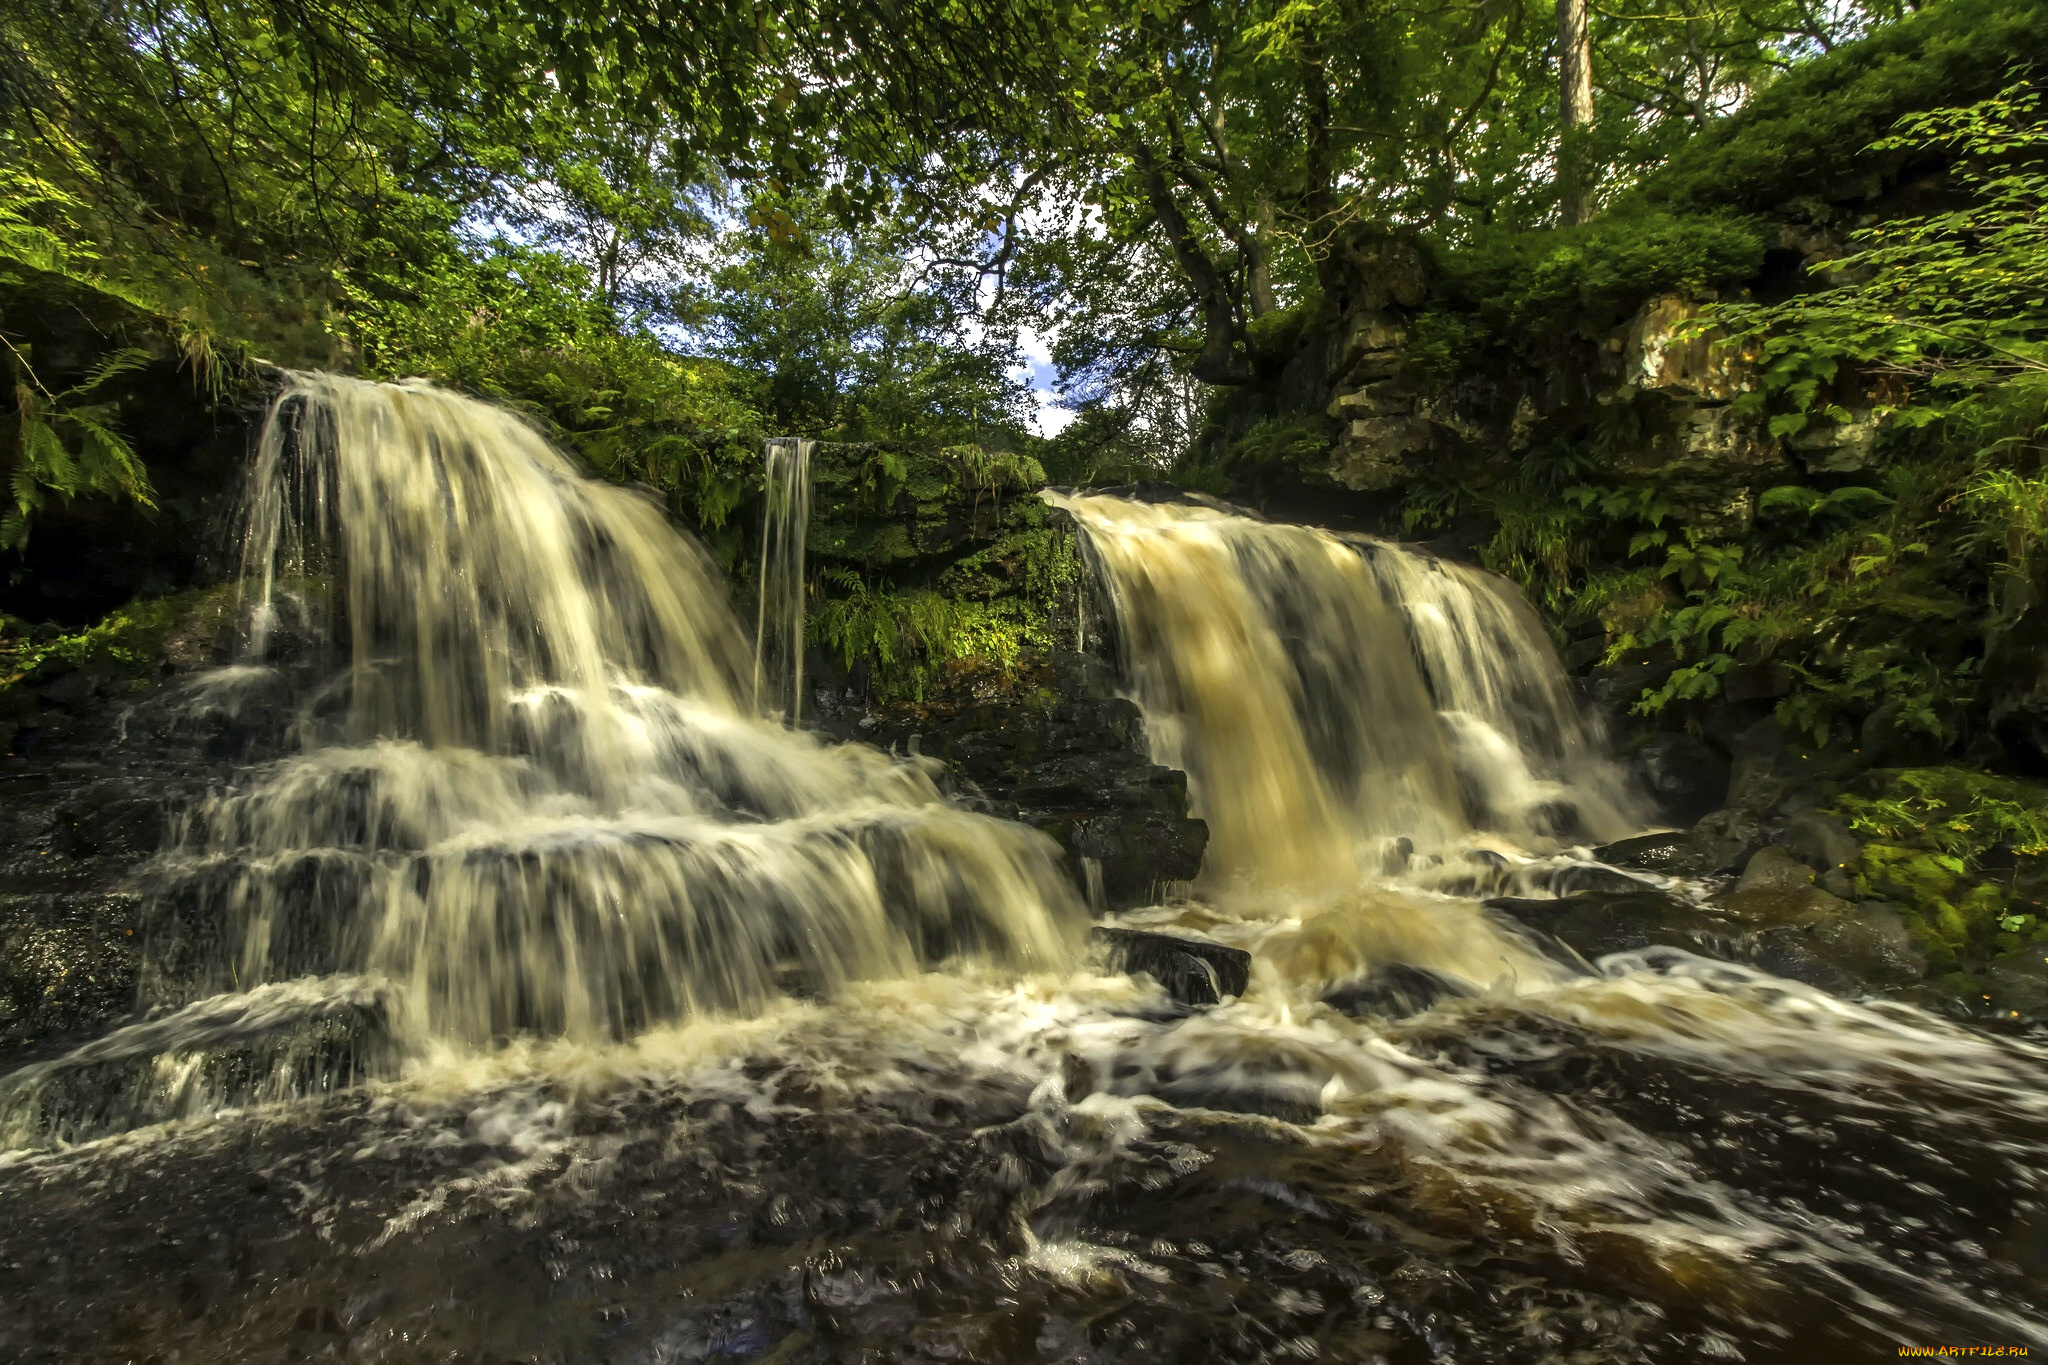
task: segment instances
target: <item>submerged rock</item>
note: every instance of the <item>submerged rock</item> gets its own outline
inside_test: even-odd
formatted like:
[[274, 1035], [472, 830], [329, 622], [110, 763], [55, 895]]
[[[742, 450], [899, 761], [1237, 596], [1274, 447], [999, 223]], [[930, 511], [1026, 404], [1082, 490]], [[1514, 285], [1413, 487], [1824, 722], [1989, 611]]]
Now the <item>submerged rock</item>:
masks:
[[1244, 993], [1249, 981], [1251, 955], [1244, 950], [1217, 943], [1148, 930], [1100, 926], [1092, 932], [1097, 943], [1103, 945], [1106, 962], [1113, 970], [1154, 976], [1175, 1000], [1194, 1007], [1213, 1005]]
[[1497, 898], [1484, 904], [1507, 927], [1525, 926], [1591, 959], [1662, 946], [1744, 963], [1802, 983], [1850, 996], [1919, 982], [1928, 970], [1924, 951], [1895, 908], [1877, 901], [1854, 905], [1812, 884], [1810, 872], [1779, 848], [1755, 859], [1759, 877], [1709, 903], [1699, 903], [1659, 890], [1642, 890], [1627, 894], [1585, 893], [1555, 898]]
[[1625, 893], [1591, 892], [1553, 898], [1497, 898], [1485, 901], [1485, 908], [1516, 926], [1526, 926], [1554, 938], [1588, 959], [1660, 945], [1685, 947], [1693, 951], [1710, 951], [1725, 948], [1725, 926], [1688, 902], [1661, 891], [1645, 889]]
[[1352, 1017], [1374, 1015], [1397, 1019], [1425, 1011], [1444, 999], [1470, 996], [1471, 992], [1448, 978], [1430, 970], [1403, 963], [1384, 963], [1374, 967], [1365, 978], [1337, 986], [1322, 997], [1325, 1003]]
[[1190, 816], [1186, 774], [1151, 762], [1137, 705], [1112, 693], [1107, 671], [1092, 655], [1071, 654], [1050, 662], [1046, 692], [890, 713], [850, 732], [869, 744], [939, 760], [995, 814], [1023, 821], [1051, 836], [1066, 850], [1097, 910], [1120, 910], [1157, 901], [1171, 883], [1191, 881], [1201, 869], [1209, 832], [1205, 821]]

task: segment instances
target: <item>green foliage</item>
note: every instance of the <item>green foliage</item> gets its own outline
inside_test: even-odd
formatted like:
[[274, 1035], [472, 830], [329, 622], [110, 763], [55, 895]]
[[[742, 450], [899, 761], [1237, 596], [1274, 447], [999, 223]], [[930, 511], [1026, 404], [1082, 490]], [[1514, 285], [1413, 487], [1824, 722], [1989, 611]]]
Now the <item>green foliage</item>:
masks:
[[115, 404], [96, 398], [110, 381], [141, 366], [148, 358], [146, 351], [121, 349], [104, 357], [79, 383], [53, 393], [42, 386], [24, 349], [5, 343], [14, 374], [14, 446], [10, 485], [14, 505], [0, 521], [0, 549], [18, 549], [27, 541], [31, 519], [52, 493], [68, 500], [83, 492], [125, 497], [147, 507], [155, 506], [148, 477], [133, 449], [115, 428]]
[[1966, 199], [1946, 212], [1882, 222], [1857, 232], [1853, 250], [1814, 269], [1833, 284], [1774, 305], [1727, 305], [1710, 310], [1706, 320], [1761, 348], [1763, 384], [1746, 402], [1783, 410], [1771, 419], [1774, 435], [1797, 432], [1814, 412], [1839, 420], [1849, 415], [1835, 398], [1848, 366], [1909, 380], [1874, 395], [1876, 408], [1905, 412], [1910, 423], [1925, 425], [2015, 384], [2036, 395], [2048, 381], [2048, 113], [2039, 90], [2018, 85], [1978, 104], [1909, 115], [1876, 148], [1954, 157], [1953, 183]]
[[775, 430], [849, 441], [908, 441], [946, 445], [1025, 437], [1023, 389], [1007, 374], [1014, 355], [1000, 330], [970, 329], [962, 303], [920, 278], [905, 259], [912, 242], [907, 226], [885, 221], [858, 235], [833, 229], [819, 199], [757, 198], [753, 214], [777, 213], [787, 228], [768, 233], [731, 232], [722, 239], [696, 312], [711, 351], [749, 381], [748, 400]]
[[1230, 442], [1220, 468], [1239, 477], [1255, 477], [1261, 473], [1312, 468], [1326, 461], [1334, 436], [1334, 422], [1320, 415], [1270, 418], [1260, 422]]
[[[1874, 775], [1866, 790], [1839, 795], [1833, 807], [1866, 842], [1854, 873], [1858, 893], [1899, 902], [1937, 969], [1954, 969], [1968, 957], [1981, 959], [2027, 947], [2045, 937], [2040, 920], [2041, 878], [2048, 869], [2048, 785], [1952, 767], [1904, 769]], [[1993, 875], [1985, 865], [2001, 855], [2008, 869]]]
[[0, 617], [0, 688], [51, 672], [87, 668], [129, 678], [144, 678], [154, 673], [165, 657], [167, 645], [175, 635], [195, 633], [218, 637], [234, 604], [234, 588], [201, 589], [168, 597], [136, 599], [86, 629], [72, 631]]
[[2043, 423], [2041, 291], [2048, 280], [2048, 178], [2035, 169], [2047, 144], [2037, 96], [2016, 89], [1977, 105], [1912, 115], [1881, 147], [1960, 155], [1955, 181], [1970, 197], [1939, 215], [1883, 223], [1860, 233], [1856, 251], [1821, 268], [1827, 286], [1776, 305], [1732, 304], [1709, 309], [1694, 331], [1718, 324], [1754, 356], [1760, 382], [1735, 405], [1768, 416], [1773, 435], [1796, 436], [1814, 420], [1848, 420], [1851, 401], [1892, 418], [1881, 484], [1781, 485], [1762, 492], [1747, 545], [1680, 544], [1648, 515], [1628, 554], [1661, 553], [1679, 600], [1618, 643], [1616, 654], [1641, 646], [1665, 646], [1681, 666], [1637, 705], [1645, 714], [1716, 696], [1737, 662], [1772, 660], [1794, 683], [1777, 714], [1820, 744], [1859, 732], [1923, 737], [1941, 748], [1963, 740], [1980, 705], [1981, 655], [2005, 620], [2036, 600], [2048, 498], [2038, 469]]
[[1872, 163], [1858, 154], [1915, 112], [1991, 96], [2007, 83], [2013, 63], [2039, 64], [2048, 52], [2048, 14], [2041, 6], [2004, 0], [1943, 0], [1799, 66], [1763, 88], [1734, 117], [1705, 125], [1694, 138], [1673, 152], [1668, 166], [1648, 179], [1642, 194], [1648, 201], [1680, 210], [1765, 211], [1802, 192], [1824, 202], [1835, 188], [1870, 176]]
[[1920, 848], [1953, 860], [1952, 872], [1960, 873], [1976, 867], [1986, 853], [1999, 846], [2026, 857], [2048, 855], [2048, 784], [1953, 767], [1896, 770], [1883, 775], [1881, 786], [1868, 795], [1845, 794], [1833, 804], [1857, 833], [1888, 843]]
[[806, 621], [810, 640], [837, 654], [848, 671], [865, 659], [871, 668], [870, 696], [879, 701], [925, 701], [948, 674], [969, 668], [1007, 677], [1013, 672], [1026, 647], [1026, 633], [1016, 615], [993, 604], [957, 598], [926, 589], [895, 592], [874, 590], [859, 576], [843, 571], [832, 577], [842, 591], [813, 610]]
[[1502, 330], [1570, 325], [1594, 334], [1603, 333], [1650, 297], [1671, 292], [1691, 296], [1752, 276], [1762, 263], [1765, 241], [1760, 228], [1745, 220], [1717, 213], [1686, 215], [1636, 209], [1611, 213], [1581, 227], [1477, 237], [1472, 247], [1444, 262], [1454, 290], [1475, 301], [1481, 317]]

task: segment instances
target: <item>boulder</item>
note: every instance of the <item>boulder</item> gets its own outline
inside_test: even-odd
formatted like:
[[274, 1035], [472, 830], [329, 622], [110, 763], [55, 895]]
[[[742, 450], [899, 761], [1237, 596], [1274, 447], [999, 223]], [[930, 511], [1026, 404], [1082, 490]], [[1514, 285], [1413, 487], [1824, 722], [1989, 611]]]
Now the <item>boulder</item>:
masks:
[[1641, 889], [1624, 894], [1590, 893], [1554, 898], [1496, 898], [1484, 902], [1487, 911], [1511, 927], [1529, 927], [1553, 938], [1587, 960], [1664, 944], [1725, 957], [1730, 926], [1688, 901], [1657, 890]]
[[1427, 1010], [1443, 999], [1470, 996], [1470, 991], [1446, 977], [1426, 969], [1398, 962], [1376, 965], [1364, 978], [1337, 986], [1324, 995], [1323, 1002], [1352, 1017], [1376, 1016], [1399, 1019]]
[[1243, 994], [1249, 983], [1251, 956], [1247, 951], [1206, 940], [1155, 931], [1100, 925], [1093, 930], [1093, 938], [1102, 949], [1106, 965], [1112, 970], [1153, 976], [1176, 1002], [1195, 1007], [1209, 1006]]
[[1335, 450], [1329, 473], [1338, 484], [1355, 491], [1380, 491], [1397, 487], [1418, 472], [1410, 456], [1429, 448], [1434, 430], [1428, 421], [1415, 415], [1389, 413], [1351, 418]]
[[1748, 387], [1752, 366], [1744, 349], [1725, 344], [1727, 334], [1716, 328], [1697, 335], [1679, 335], [1700, 312], [1700, 304], [1674, 296], [1664, 296], [1647, 302], [1628, 326], [1623, 344], [1622, 381], [1639, 390], [1692, 399], [1726, 402]]
[[1813, 871], [1783, 846], [1771, 845], [1760, 850], [1748, 860], [1736, 888], [1737, 893], [1797, 891], [1813, 885]]
[[1777, 841], [1780, 846], [1815, 872], [1821, 874], [1853, 866], [1860, 858], [1861, 846], [1841, 819], [1810, 808], [1791, 817]]
[[1813, 422], [1787, 440], [1788, 447], [1804, 466], [1809, 474], [1852, 473], [1869, 468], [1872, 462], [1877, 438], [1883, 426], [1882, 418], [1876, 412], [1862, 411], [1841, 422]]
[[1699, 737], [1682, 733], [1651, 735], [1636, 745], [1629, 757], [1634, 774], [1657, 803], [1661, 817], [1674, 823], [1690, 824], [1721, 805], [1728, 786], [1730, 770], [1728, 757]]
[[1867, 901], [1855, 906], [1850, 913], [1834, 916], [1814, 926], [1810, 936], [1824, 955], [1858, 978], [1873, 985], [1906, 985], [1925, 977], [1928, 965], [1923, 946], [1907, 925], [1897, 907], [1878, 901]]
[[1643, 835], [1617, 841], [1594, 850], [1601, 861], [1625, 868], [1637, 868], [1675, 877], [1707, 877], [1743, 871], [1752, 855], [1767, 842], [1757, 819], [1746, 811], [1726, 807], [1703, 816], [1691, 830]]

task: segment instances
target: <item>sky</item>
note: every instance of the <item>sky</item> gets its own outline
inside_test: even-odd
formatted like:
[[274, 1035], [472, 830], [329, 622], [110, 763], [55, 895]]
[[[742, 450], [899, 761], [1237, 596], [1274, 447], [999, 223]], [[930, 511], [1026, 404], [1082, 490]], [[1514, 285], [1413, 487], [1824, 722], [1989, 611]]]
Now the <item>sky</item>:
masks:
[[1059, 405], [1056, 389], [1057, 375], [1051, 361], [1049, 341], [1034, 330], [1026, 327], [1018, 339], [1025, 362], [1011, 369], [1011, 376], [1029, 384], [1036, 407], [1032, 419], [1033, 428], [1039, 436], [1053, 437], [1074, 419], [1076, 413]]

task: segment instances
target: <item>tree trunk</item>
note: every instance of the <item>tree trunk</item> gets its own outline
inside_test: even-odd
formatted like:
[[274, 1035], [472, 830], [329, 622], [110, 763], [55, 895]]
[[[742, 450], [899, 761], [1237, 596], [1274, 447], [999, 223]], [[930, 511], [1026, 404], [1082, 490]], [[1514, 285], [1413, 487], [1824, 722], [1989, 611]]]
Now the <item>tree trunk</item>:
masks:
[[1559, 40], [1561, 109], [1563, 130], [1559, 166], [1563, 221], [1569, 225], [1585, 223], [1592, 214], [1582, 150], [1574, 145], [1573, 134], [1593, 121], [1590, 26], [1587, 0], [1557, 0]]
[[1241, 333], [1234, 300], [1227, 280], [1205, 249], [1184, 214], [1156, 160], [1141, 146], [1136, 154], [1151, 206], [1166, 234], [1169, 245], [1196, 298], [1203, 320], [1203, 344], [1190, 369], [1193, 376], [1209, 384], [1237, 384], [1246, 382], [1251, 374], [1238, 346]]
[[1262, 191], [1259, 196], [1257, 218], [1253, 231], [1244, 235], [1243, 246], [1247, 276], [1247, 289], [1250, 312], [1253, 317], [1261, 317], [1276, 310], [1276, 301], [1271, 275], [1271, 257], [1275, 218], [1274, 206], [1270, 196]]

